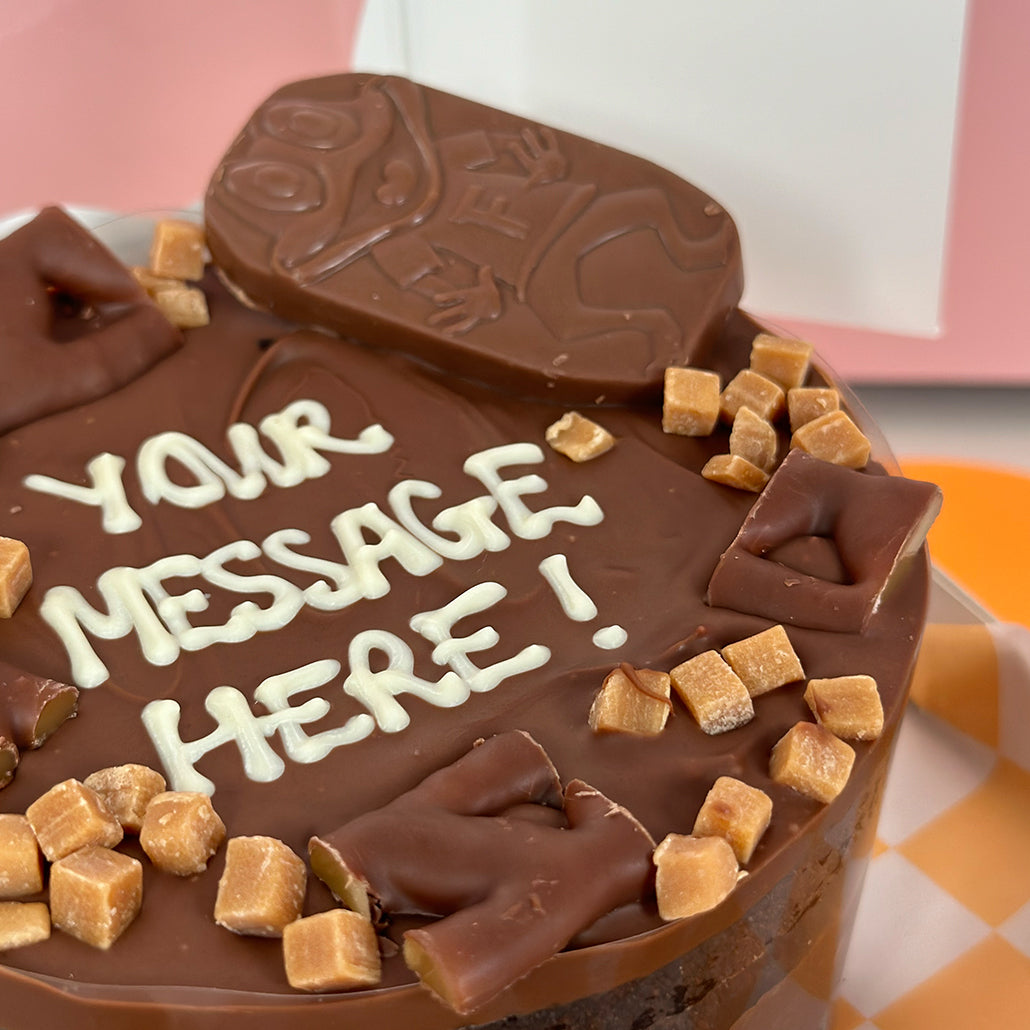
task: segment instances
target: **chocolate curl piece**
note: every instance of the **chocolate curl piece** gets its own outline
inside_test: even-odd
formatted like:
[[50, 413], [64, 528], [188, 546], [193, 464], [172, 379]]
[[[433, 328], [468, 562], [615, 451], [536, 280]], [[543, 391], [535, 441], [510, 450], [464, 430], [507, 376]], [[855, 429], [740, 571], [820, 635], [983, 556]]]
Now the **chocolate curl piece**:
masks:
[[[918, 550], [941, 506], [941, 492], [935, 485], [894, 476], [856, 471], [820, 460], [795, 449], [783, 461], [748, 514], [735, 540], [722, 556], [707, 586], [709, 604], [755, 615], [780, 623], [836, 632], [859, 632], [864, 628], [900, 562]], [[796, 557], [812, 544], [832, 550], [839, 566], [831, 575], [824, 567], [807, 569]]]
[[4, 389], [0, 397], [0, 434], [40, 418], [101, 398], [135, 379], [181, 344], [181, 337], [116, 257], [60, 208], [49, 207], [0, 243], [0, 366], [4, 371]]
[[404, 957], [426, 986], [458, 1013], [472, 1012], [561, 950], [576, 934], [613, 909], [644, 896], [651, 884], [653, 839], [627, 811], [581, 781], [572, 781], [564, 793], [564, 821], [547, 809], [555, 800], [557, 781], [547, 756], [527, 734], [516, 732], [496, 736], [379, 811], [362, 816], [327, 837], [311, 840], [312, 869], [336, 891], [335, 883], [366, 885], [374, 905], [386, 912], [439, 916], [439, 921], [405, 934]]
[[18, 763], [18, 749], [32, 749], [40, 747], [48, 737], [76, 712], [79, 691], [73, 686], [23, 672], [0, 660], [0, 787], [5, 786], [10, 780]]

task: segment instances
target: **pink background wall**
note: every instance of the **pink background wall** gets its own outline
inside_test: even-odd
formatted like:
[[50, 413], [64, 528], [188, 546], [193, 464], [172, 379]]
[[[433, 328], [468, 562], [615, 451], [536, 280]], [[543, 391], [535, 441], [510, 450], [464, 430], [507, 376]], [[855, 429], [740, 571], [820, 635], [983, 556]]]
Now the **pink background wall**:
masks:
[[[0, 0], [0, 138], [7, 141], [0, 166], [0, 213], [54, 201], [122, 209], [178, 206], [198, 200], [213, 164], [258, 99], [286, 80], [348, 67], [362, 0], [250, 0], [245, 4], [192, 0], [163, 4], [123, 0]], [[930, 340], [780, 319], [779, 324], [813, 340], [839, 372], [852, 379], [1030, 381], [1030, 353], [1021, 305], [1030, 275], [1030, 8], [1025, 0], [971, 0], [940, 338]]]

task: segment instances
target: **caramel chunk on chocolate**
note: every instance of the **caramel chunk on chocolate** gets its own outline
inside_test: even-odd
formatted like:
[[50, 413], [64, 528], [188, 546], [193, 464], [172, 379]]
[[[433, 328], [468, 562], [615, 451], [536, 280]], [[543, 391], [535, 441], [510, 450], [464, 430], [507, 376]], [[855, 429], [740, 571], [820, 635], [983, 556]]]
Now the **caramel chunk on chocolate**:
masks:
[[73, 686], [25, 673], [0, 660], [0, 737], [6, 737], [21, 749], [33, 749], [38, 747], [69, 718], [76, 713], [79, 691]]
[[69, 779], [56, 785], [29, 806], [25, 814], [48, 861], [55, 862], [77, 850], [89, 846], [112, 848], [123, 839], [122, 827], [97, 794], [78, 780]]
[[777, 625], [742, 640], [729, 644], [721, 650], [722, 656], [745, 685], [752, 698], [784, 685], [804, 678], [804, 670], [783, 626]]
[[732, 777], [724, 776], [718, 778], [708, 794], [696, 818], [692, 833], [696, 837], [719, 836], [729, 843], [740, 866], [746, 865], [750, 860], [758, 843], [768, 827], [771, 819], [773, 802], [765, 792]]
[[673, 686], [703, 731], [711, 735], [727, 732], [750, 721], [754, 715], [752, 700], [745, 685], [716, 651], [712, 650], [698, 655], [675, 667], [670, 674]]
[[33, 577], [29, 551], [26, 545], [18, 540], [0, 536], [0, 618], [11, 618], [31, 585]]
[[149, 271], [159, 277], [182, 280], [200, 280], [204, 273], [204, 231], [201, 225], [181, 219], [163, 219], [155, 225], [149, 256]]
[[770, 761], [770, 778], [818, 801], [828, 803], [838, 796], [847, 783], [856, 755], [850, 746], [816, 723], [799, 722], [782, 737], [773, 748]]
[[670, 367], [665, 370], [662, 427], [665, 433], [688, 436], [706, 436], [712, 433], [718, 420], [719, 412], [721, 384], [719, 376], [714, 372], [697, 368]]
[[647, 669], [635, 669], [625, 663], [606, 676], [601, 689], [595, 698], [589, 714], [589, 724], [594, 733], [619, 732], [648, 736], [658, 735], [664, 728], [671, 708], [670, 695], [671, 676], [664, 672]]
[[601, 456], [615, 445], [615, 438], [600, 425], [576, 412], [572, 411], [565, 414], [557, 421], [549, 426], [545, 433], [546, 442], [555, 450], [576, 462], [582, 462]]
[[152, 799], [167, 789], [163, 775], [148, 767], [132, 763], [96, 771], [82, 782], [100, 796], [108, 809], [118, 820], [126, 833], [139, 834], [147, 807]]
[[[737, 536], [721, 557], [708, 585], [708, 603], [765, 618], [774, 622], [842, 632], [856, 632], [863, 628], [900, 562], [920, 548], [942, 501], [937, 486], [900, 477], [860, 472], [815, 459], [801, 450], [792, 450], [783, 460], [745, 519]], [[792, 543], [814, 540], [835, 550], [847, 580], [824, 578], [796, 568], [777, 557]]]
[[260, 836], [231, 838], [227, 843], [225, 869], [219, 881], [214, 913], [215, 921], [220, 925], [243, 936], [281, 937], [286, 926], [301, 917], [307, 878], [307, 866], [286, 844], [275, 838]]
[[290, 923], [283, 932], [284, 965], [288, 982], [294, 989], [308, 991], [336, 991], [375, 986], [381, 980], [381, 963], [376, 933], [370, 921], [359, 913], [341, 908], [320, 913]]
[[161, 870], [181, 876], [189, 876], [202, 872], [225, 838], [225, 827], [215, 811], [209, 797], [203, 793], [167, 791], [155, 796], [148, 804], [139, 835], [140, 843], [152, 863]]
[[720, 397], [720, 416], [728, 423], [732, 423], [741, 408], [748, 407], [759, 417], [772, 423], [785, 408], [785, 393], [777, 383], [763, 375], [750, 369], [743, 369], [727, 384]]
[[311, 867], [338, 896], [350, 901], [360, 890], [367, 896], [363, 908], [374, 913], [417, 913], [440, 918], [405, 934], [404, 954], [424, 984], [457, 1012], [472, 1012], [561, 949], [579, 932], [613, 909], [643, 897], [649, 887], [653, 842], [641, 825], [625, 810], [582, 781], [571, 780], [562, 795], [552, 763], [529, 735], [516, 731], [492, 737], [379, 810], [366, 813], [332, 833], [311, 840]]
[[142, 902], [142, 864], [134, 858], [108, 849], [90, 846], [79, 850], [55, 862], [50, 871], [50, 909], [53, 926], [94, 947], [106, 950], [116, 941], [137, 916]]
[[1, 901], [0, 906], [0, 953], [49, 940], [51, 930], [50, 914], [46, 904], [41, 902], [27, 902]]
[[210, 318], [205, 293], [198, 287], [180, 285], [156, 291], [153, 297], [154, 303], [173, 326], [179, 329], [199, 328], [209, 324]]
[[791, 437], [791, 448], [798, 448], [815, 457], [830, 463], [854, 469], [863, 468], [868, 462], [871, 449], [870, 441], [845, 412], [839, 410], [829, 412], [804, 424]]
[[876, 739], [882, 731], [884, 720], [883, 708], [876, 681], [868, 675], [851, 675], [831, 678], [814, 679], [809, 682], [804, 696], [818, 723], [841, 739], [869, 740]]
[[734, 419], [729, 442], [730, 454], [743, 458], [756, 467], [768, 473], [775, 467], [778, 447], [777, 434], [771, 423], [760, 417], [748, 407], [745, 406], [739, 409]]
[[787, 407], [791, 431], [795, 432], [804, 425], [826, 414], [840, 410], [841, 404], [839, 391], [831, 387], [797, 387], [787, 391]]
[[811, 344], [800, 340], [781, 337], [766, 333], [761, 333], [753, 340], [750, 358], [750, 368], [779, 384], [785, 392], [802, 385], [808, 374], [813, 348]]
[[43, 891], [43, 875], [42, 858], [36, 837], [27, 818], [19, 814], [0, 814], [0, 899], [13, 899], [25, 897]]
[[732, 454], [720, 454], [712, 456], [701, 470], [701, 475], [707, 480], [739, 489], [757, 493], [763, 489], [769, 478], [769, 474], [741, 456]]
[[20, 759], [19, 751], [14, 742], [0, 734], [0, 790], [10, 783], [13, 778]]
[[691, 916], [711, 909], [722, 902], [733, 890], [739, 878], [738, 864], [732, 848], [726, 840], [719, 836], [699, 837], [674, 834], [669, 834], [654, 851], [653, 859], [656, 870], [656, 889], [659, 914], [663, 920], [672, 920]]

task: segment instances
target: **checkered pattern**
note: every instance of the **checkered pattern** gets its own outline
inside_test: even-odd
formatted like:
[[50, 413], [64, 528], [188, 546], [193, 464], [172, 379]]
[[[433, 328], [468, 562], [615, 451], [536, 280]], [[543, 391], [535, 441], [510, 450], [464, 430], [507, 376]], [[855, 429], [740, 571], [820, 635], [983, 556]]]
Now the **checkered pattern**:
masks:
[[910, 709], [903, 722], [851, 945], [835, 1004], [832, 1030], [1021, 1030], [1030, 1025], [1030, 735], [1030, 628], [994, 623], [929, 627]]

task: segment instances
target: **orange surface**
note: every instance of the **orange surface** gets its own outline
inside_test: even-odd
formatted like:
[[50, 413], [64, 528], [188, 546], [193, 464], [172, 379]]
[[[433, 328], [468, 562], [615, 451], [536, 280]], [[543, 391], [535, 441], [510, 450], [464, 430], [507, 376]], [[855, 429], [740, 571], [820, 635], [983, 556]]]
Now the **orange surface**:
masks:
[[949, 461], [926, 462], [911, 459], [900, 462], [908, 477], [936, 482], [941, 488], [944, 496], [943, 508], [928, 536], [933, 562], [964, 587], [998, 618], [1030, 627], [1030, 592], [1025, 585], [1030, 575], [1030, 475], [1013, 470]]

